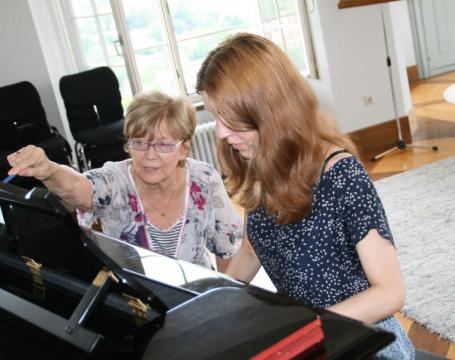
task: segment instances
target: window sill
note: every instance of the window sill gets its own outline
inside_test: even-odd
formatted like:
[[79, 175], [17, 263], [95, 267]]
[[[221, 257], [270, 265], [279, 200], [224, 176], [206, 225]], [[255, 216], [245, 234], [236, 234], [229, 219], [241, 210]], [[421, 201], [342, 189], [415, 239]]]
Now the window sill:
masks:
[[338, 4], [338, 8], [341, 9], [345, 8], [361, 6], [389, 2], [394, 1], [398, 1], [396, 0], [339, 0]]

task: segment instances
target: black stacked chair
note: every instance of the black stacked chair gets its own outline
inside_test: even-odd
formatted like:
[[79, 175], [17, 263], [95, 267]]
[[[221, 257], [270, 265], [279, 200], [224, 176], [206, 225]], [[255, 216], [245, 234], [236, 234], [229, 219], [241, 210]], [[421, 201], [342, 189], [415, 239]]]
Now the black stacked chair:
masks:
[[[1, 110], [0, 119], [0, 174], [1, 180], [6, 177], [8, 171], [10, 166], [7, 160], [7, 155], [29, 144], [32, 144], [43, 148], [50, 159], [59, 163], [72, 166], [72, 154], [71, 147], [63, 136], [61, 136], [55, 127], [49, 125], [41, 100], [39, 93], [33, 84], [27, 81], [20, 82], [0, 87], [0, 106]], [[40, 182], [32, 178], [18, 177], [13, 180], [14, 184], [26, 188], [31, 188], [35, 186], [43, 186]]]
[[73, 137], [76, 142], [75, 148], [80, 170], [99, 167], [109, 160], [114, 161], [125, 159], [127, 155], [123, 148], [123, 130], [124, 116], [119, 87], [119, 83], [114, 72], [108, 67], [101, 67], [62, 77], [60, 81], [60, 90], [66, 109], [67, 117]]

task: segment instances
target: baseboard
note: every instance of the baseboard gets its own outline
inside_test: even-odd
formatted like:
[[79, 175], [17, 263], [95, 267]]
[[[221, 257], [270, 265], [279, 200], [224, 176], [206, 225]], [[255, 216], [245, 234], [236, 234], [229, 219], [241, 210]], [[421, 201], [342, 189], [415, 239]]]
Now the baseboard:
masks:
[[409, 85], [415, 82], [420, 80], [419, 75], [418, 67], [417, 65], [407, 66], [407, 73]]
[[[369, 161], [370, 158], [395, 146], [398, 138], [398, 133], [396, 120], [390, 120], [385, 122], [351, 132], [348, 134], [357, 147], [361, 158], [364, 161]], [[406, 143], [412, 143], [412, 138], [408, 116], [400, 118], [401, 129], [403, 138]]]

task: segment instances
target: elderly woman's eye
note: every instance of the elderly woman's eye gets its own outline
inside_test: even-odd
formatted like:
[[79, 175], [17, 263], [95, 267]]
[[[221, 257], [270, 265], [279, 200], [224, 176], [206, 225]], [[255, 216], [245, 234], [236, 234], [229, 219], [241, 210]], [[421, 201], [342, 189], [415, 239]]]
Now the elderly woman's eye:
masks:
[[157, 143], [157, 146], [161, 147], [159, 148], [168, 149], [173, 148], [174, 144], [170, 143]]
[[146, 141], [134, 139], [130, 139], [128, 142], [130, 147], [137, 150], [143, 150], [148, 148], [148, 142]]

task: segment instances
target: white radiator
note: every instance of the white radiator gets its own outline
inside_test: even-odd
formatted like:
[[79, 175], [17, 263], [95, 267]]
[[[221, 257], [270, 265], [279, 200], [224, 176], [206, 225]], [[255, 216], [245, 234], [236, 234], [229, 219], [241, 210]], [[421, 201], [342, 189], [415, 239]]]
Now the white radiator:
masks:
[[198, 160], [206, 162], [212, 165], [220, 172], [220, 167], [217, 159], [216, 152], [216, 144], [215, 125], [215, 121], [211, 121], [209, 122], [197, 125], [195, 133], [192, 139], [192, 157]]

